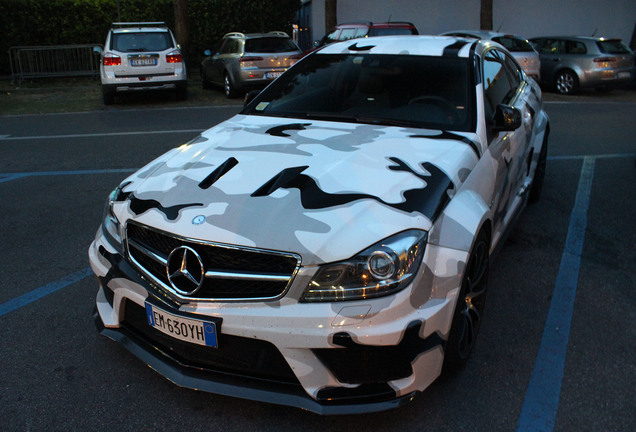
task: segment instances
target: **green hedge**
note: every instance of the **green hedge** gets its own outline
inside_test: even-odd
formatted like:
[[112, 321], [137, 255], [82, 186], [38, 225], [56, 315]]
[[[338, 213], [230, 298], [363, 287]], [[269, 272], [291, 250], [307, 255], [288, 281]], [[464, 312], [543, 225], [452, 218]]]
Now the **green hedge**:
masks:
[[[117, 0], [1, 0], [0, 5], [0, 75], [10, 75], [8, 49], [13, 46], [67, 45], [96, 43], [102, 44], [112, 21], [164, 21], [174, 30], [174, 0], [119, 0], [120, 18], [118, 18]], [[291, 25], [300, 6], [300, 0], [188, 0], [189, 45], [185, 54], [190, 66], [197, 66], [205, 49], [211, 48], [225, 33], [233, 31], [254, 32], [281, 30], [291, 34]]]

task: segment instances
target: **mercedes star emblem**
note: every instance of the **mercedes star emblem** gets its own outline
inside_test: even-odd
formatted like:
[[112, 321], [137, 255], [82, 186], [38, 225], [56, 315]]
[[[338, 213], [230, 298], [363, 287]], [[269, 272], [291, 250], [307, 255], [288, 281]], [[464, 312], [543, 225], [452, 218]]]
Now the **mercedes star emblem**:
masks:
[[201, 258], [195, 250], [187, 246], [181, 246], [174, 249], [169, 255], [166, 269], [169, 282], [176, 292], [182, 295], [192, 295], [198, 291], [203, 284], [205, 277], [205, 272]]

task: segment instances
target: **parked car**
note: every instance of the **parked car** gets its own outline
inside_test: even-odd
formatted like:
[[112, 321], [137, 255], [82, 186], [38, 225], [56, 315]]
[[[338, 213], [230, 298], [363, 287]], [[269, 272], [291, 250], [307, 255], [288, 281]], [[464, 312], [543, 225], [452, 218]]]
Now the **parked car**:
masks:
[[201, 66], [201, 80], [204, 88], [210, 88], [213, 84], [222, 86], [227, 97], [232, 98], [250, 88], [262, 88], [279, 76], [303, 56], [301, 51], [292, 39], [284, 32], [275, 32], [252, 34], [234, 32], [226, 34], [214, 52], [207, 50]]
[[418, 35], [419, 33], [415, 25], [409, 22], [389, 22], [375, 23], [367, 21], [344, 23], [337, 25], [333, 31], [323, 37], [317, 45], [319, 47], [335, 42], [348, 40], [357, 38], [368, 37], [394, 35]]
[[442, 35], [483, 39], [484, 40], [492, 40], [504, 46], [515, 58], [522, 67], [526, 74], [538, 81], [540, 80], [541, 66], [540, 56], [530, 43], [523, 37], [511, 34], [482, 30], [461, 30], [442, 33]]
[[423, 36], [390, 36], [331, 44], [301, 60], [249, 102], [239, 114], [158, 158], [122, 182], [109, 196], [101, 226], [89, 250], [90, 263], [99, 283], [95, 319], [101, 334], [118, 341], [150, 367], [178, 385], [221, 394], [298, 407], [322, 414], [362, 413], [401, 406], [430, 385], [444, 368], [460, 368], [470, 357], [482, 320], [491, 257], [528, 201], [539, 198], [545, 171], [549, 125], [538, 84], [524, 74], [512, 56], [502, 46], [477, 40]]
[[174, 90], [179, 99], [187, 99], [187, 80], [186, 67], [179, 47], [170, 29], [162, 22], [134, 22], [124, 23], [118, 22], [113, 24], [107, 35], [104, 49], [97, 48], [97, 53], [101, 55], [100, 72], [104, 103], [108, 105], [114, 103], [116, 94], [122, 92], [159, 90]]
[[631, 50], [619, 39], [611, 39], [592, 37], [555, 36], [531, 38], [531, 41], [539, 52], [541, 58], [542, 82], [555, 88], [559, 93], [566, 94], [576, 93], [580, 88], [592, 88], [607, 89], [631, 82], [635, 77], [634, 56]]

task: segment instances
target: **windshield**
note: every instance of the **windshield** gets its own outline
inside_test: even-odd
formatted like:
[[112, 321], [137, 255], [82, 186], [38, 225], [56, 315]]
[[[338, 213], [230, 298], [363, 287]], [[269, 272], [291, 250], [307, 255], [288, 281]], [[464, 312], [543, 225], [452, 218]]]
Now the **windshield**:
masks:
[[619, 40], [615, 39], [613, 40], [601, 40], [597, 42], [597, 44], [601, 52], [608, 54], [630, 54], [630, 49], [624, 44]]
[[290, 39], [278, 37], [265, 37], [259, 38], [249, 39], [245, 41], [245, 52], [252, 53], [276, 53], [298, 51], [298, 49], [292, 40]]
[[432, 57], [409, 55], [314, 54], [305, 58], [284, 74], [246, 106], [242, 113], [247, 114], [400, 126], [461, 131], [471, 131], [473, 127], [473, 93], [468, 59], [453, 57]]
[[511, 52], [535, 52], [532, 46], [528, 41], [518, 38], [503, 36], [501, 37], [493, 37], [492, 40], [499, 43]]
[[414, 35], [418, 34], [417, 30], [413, 28], [397, 27], [376, 27], [369, 30], [369, 36], [374, 36], [397, 35]]

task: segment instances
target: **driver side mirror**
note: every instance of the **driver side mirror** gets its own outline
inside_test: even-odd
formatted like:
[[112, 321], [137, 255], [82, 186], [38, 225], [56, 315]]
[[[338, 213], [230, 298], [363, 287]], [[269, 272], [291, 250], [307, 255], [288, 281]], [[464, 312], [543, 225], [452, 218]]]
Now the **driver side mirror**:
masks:
[[503, 104], [499, 104], [496, 109], [493, 120], [493, 125], [492, 129], [495, 131], [513, 131], [519, 128], [522, 123], [522, 119], [521, 112], [516, 108]]

